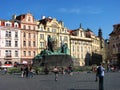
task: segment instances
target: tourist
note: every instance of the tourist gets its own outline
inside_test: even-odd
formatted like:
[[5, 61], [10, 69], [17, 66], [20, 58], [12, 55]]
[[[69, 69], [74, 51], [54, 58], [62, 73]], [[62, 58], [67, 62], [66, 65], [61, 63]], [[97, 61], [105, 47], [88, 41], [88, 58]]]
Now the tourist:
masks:
[[55, 81], [59, 80], [58, 79], [59, 70], [57, 66], [55, 66], [53, 70], [53, 71], [55, 75]]
[[102, 64], [101, 63], [97, 69], [97, 73], [99, 77], [99, 90], [104, 90], [104, 70], [106, 69], [104, 69]]

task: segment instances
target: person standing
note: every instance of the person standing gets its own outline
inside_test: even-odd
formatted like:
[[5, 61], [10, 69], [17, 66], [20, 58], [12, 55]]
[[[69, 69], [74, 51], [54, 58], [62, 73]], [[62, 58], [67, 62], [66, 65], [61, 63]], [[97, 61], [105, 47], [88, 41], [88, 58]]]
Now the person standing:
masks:
[[58, 76], [59, 70], [57, 66], [55, 66], [53, 70], [53, 71], [55, 75], [55, 81], [59, 80], [58, 79]]
[[98, 72], [97, 74], [98, 65], [96, 66], [94, 72], [95, 70], [96, 76], [95, 80], [97, 83], [98, 79]]
[[100, 64], [97, 69], [97, 73], [99, 77], [99, 90], [104, 90], [104, 70], [106, 69], [104, 69], [102, 64]]

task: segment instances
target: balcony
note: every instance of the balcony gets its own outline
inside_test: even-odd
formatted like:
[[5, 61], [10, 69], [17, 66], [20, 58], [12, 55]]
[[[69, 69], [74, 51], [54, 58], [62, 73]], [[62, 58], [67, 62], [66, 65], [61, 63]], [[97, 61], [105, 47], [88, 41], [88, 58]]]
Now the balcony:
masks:
[[3, 58], [6, 60], [12, 60], [12, 56], [10, 55], [8, 55]]

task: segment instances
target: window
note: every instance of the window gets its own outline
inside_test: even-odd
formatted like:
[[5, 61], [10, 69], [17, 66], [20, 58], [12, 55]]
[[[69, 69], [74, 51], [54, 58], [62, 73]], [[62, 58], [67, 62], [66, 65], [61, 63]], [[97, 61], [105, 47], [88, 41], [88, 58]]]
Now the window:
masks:
[[11, 31], [6, 31], [6, 35], [4, 36], [8, 37], [11, 37]]
[[15, 41], [15, 47], [18, 47], [18, 41]]
[[62, 41], [62, 36], [60, 36], [60, 41]]
[[81, 47], [81, 52], [83, 52], [83, 47]]
[[4, 36], [8, 37], [8, 31], [6, 31], [6, 35]]
[[75, 50], [74, 45], [73, 47], [73, 53]]
[[14, 24], [15, 29], [16, 28], [18, 27], [18, 23], [16, 21]]
[[41, 26], [40, 31], [43, 31], [43, 27], [42, 28]]
[[14, 27], [17, 28], [18, 26], [16, 23]]
[[33, 37], [34, 39], [35, 37], [35, 33]]
[[28, 26], [29, 31], [31, 28], [31, 26]]
[[11, 46], [11, 40], [6, 40], [6, 46], [9, 47]]
[[23, 28], [26, 29], [26, 25], [24, 25]]
[[64, 36], [64, 41], [68, 41], [68, 40], [67, 36]]
[[33, 53], [34, 57], [36, 54], [34, 50]]
[[56, 29], [52, 29], [52, 32], [56, 32]]
[[77, 50], [79, 53], [79, 46], [77, 46]]
[[50, 32], [50, 28], [48, 28], [47, 31]]
[[26, 51], [23, 51], [24, 56], [26, 56]]
[[44, 34], [40, 34], [40, 39], [44, 39]]
[[28, 38], [31, 38], [31, 34], [29, 32]]
[[23, 37], [25, 38], [26, 37], [26, 33], [24, 31]]
[[31, 21], [31, 17], [28, 17], [28, 21]]
[[7, 56], [11, 56], [11, 50], [5, 50], [5, 54], [6, 58]]
[[11, 26], [11, 24], [12, 23], [8, 22], [4, 25], [9, 26]]
[[15, 38], [18, 38], [18, 32], [15, 32]]
[[29, 41], [28, 44], [28, 46], [31, 46], [31, 41]]
[[40, 48], [43, 48], [44, 46], [44, 42], [40, 42]]
[[37, 46], [36, 45], [34, 40], [33, 43], [33, 47]]
[[23, 41], [23, 46], [26, 46], [26, 41]]
[[29, 50], [28, 55], [31, 56], [31, 51], [30, 52]]
[[18, 57], [18, 51], [15, 51], [15, 57]]

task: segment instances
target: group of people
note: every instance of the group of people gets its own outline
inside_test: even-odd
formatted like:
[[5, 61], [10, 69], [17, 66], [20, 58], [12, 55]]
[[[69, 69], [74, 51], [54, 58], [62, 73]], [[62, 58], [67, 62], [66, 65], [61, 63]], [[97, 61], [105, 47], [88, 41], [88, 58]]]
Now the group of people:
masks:
[[32, 66], [26, 65], [25, 65], [21, 67], [21, 77], [28, 77], [26, 78], [30, 77], [34, 77], [33, 76]]
[[74, 73], [72, 73], [73, 69], [72, 71], [72, 66], [70, 64], [68, 67], [64, 69], [64, 68], [59, 69], [56, 65], [53, 70], [53, 71], [55, 75], [55, 81], [59, 80], [58, 79], [58, 75], [60, 71], [62, 75], [63, 74], [67, 73], [71, 75]]

